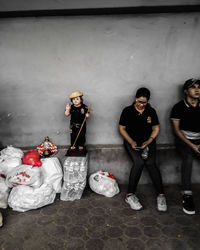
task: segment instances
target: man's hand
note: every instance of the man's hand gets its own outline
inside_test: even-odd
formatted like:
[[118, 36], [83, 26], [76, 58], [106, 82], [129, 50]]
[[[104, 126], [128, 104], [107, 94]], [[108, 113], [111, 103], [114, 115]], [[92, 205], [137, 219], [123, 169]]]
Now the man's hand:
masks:
[[199, 155], [200, 155], [200, 145], [193, 144], [192, 147], [192, 148], [195, 152], [196, 153]]

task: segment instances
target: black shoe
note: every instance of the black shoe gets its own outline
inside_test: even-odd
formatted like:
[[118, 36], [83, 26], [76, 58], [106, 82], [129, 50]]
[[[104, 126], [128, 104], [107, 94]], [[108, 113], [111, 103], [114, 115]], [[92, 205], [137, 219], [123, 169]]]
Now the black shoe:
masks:
[[193, 200], [193, 196], [191, 195], [184, 194], [183, 196], [182, 203], [183, 207], [183, 211], [187, 214], [191, 214], [189, 215], [195, 214], [195, 208]]

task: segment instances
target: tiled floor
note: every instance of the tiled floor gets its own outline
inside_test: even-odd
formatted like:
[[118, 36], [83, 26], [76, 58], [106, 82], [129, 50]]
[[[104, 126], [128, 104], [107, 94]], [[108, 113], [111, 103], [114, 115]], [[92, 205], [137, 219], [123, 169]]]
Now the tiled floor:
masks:
[[93, 250], [124, 250], [128, 249], [147, 250], [163, 250], [167, 249], [172, 250], [200, 250], [200, 185], [194, 185], [195, 200], [197, 213], [191, 216], [184, 214], [180, 205], [180, 198], [179, 187], [175, 185], [166, 186], [166, 191], [168, 203], [168, 211], [163, 213], [156, 211], [156, 198], [153, 190], [150, 185], [139, 185], [138, 190], [138, 195], [144, 207], [143, 211], [132, 211], [124, 201], [125, 189], [123, 187], [120, 193], [113, 198], [109, 198], [93, 193], [88, 187], [84, 192], [82, 199], [71, 202], [61, 201], [58, 196], [53, 204], [36, 210], [33, 210], [23, 213], [13, 211], [9, 208], [3, 211], [4, 219], [4, 226], [0, 230], [0, 250], [26, 250], [53, 249], [80, 250], [84, 249]]

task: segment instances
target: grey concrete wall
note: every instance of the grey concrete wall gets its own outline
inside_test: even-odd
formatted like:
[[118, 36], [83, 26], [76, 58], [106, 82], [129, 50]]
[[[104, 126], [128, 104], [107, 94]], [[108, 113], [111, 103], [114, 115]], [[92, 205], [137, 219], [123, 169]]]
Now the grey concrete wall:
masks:
[[0, 19], [0, 141], [3, 146], [10, 144], [20, 147], [25, 146], [38, 145], [47, 134], [58, 145], [64, 145], [69, 144], [69, 135], [68, 131], [69, 119], [64, 116], [65, 105], [71, 92], [78, 89], [84, 92], [84, 102], [92, 105], [91, 117], [87, 123], [88, 127], [87, 140], [88, 144], [122, 144], [122, 139], [118, 132], [117, 126], [120, 114], [123, 107], [132, 103], [134, 93], [137, 88], [143, 86], [149, 87], [152, 92], [151, 104], [157, 109], [161, 124], [161, 132], [158, 139], [158, 143], [172, 143], [173, 139], [168, 118], [171, 107], [180, 97], [180, 86], [187, 78], [199, 76], [200, 60], [200, 32], [199, 13], [180, 14], [128, 15], [118, 16], [58, 17]]

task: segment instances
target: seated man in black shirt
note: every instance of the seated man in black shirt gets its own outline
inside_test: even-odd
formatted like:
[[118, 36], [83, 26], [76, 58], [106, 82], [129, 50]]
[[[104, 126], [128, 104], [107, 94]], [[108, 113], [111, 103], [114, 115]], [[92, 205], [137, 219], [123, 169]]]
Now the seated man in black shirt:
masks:
[[155, 109], [152, 108], [148, 102], [150, 97], [150, 93], [149, 89], [145, 88], [138, 89], [136, 94], [135, 101], [132, 105], [124, 108], [121, 115], [119, 123], [119, 130], [124, 139], [124, 145], [126, 150], [130, 156], [133, 162], [133, 166], [130, 173], [129, 180], [128, 190], [125, 201], [129, 204], [132, 209], [136, 210], [140, 210], [142, 207], [136, 195], [136, 188], [143, 170], [144, 166], [146, 166], [156, 190], [157, 194], [157, 209], [160, 211], [166, 211], [167, 209], [166, 201], [164, 193], [161, 175], [159, 170], [156, 165], [156, 142], [155, 140], [160, 130], [158, 118]]
[[194, 79], [189, 79], [184, 83], [183, 90], [185, 95], [185, 99], [175, 104], [171, 112], [170, 118], [171, 118], [175, 134], [175, 140], [177, 149], [181, 155], [182, 161], [181, 173], [182, 177], [182, 188], [183, 200], [182, 198], [183, 211], [188, 214], [195, 214], [195, 208], [193, 200], [191, 185], [192, 165], [194, 157], [199, 157], [200, 155], [200, 108], [200, 104], [199, 100], [200, 96], [200, 80]]

